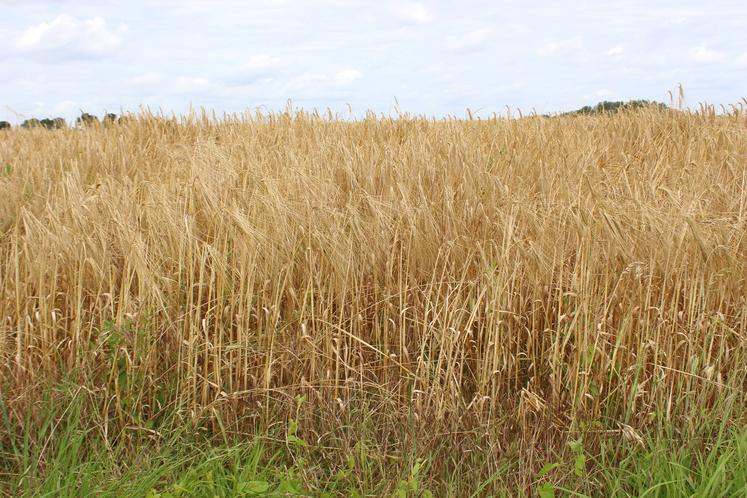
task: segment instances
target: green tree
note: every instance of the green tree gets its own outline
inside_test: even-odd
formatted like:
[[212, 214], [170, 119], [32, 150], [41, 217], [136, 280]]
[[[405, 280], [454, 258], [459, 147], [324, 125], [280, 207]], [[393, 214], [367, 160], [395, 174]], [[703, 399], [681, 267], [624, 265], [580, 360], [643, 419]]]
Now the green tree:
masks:
[[0, 130], [5, 129], [9, 129], [11, 128], [11, 124], [9, 122], [5, 121], [0, 121]]
[[55, 119], [45, 118], [39, 121], [40, 125], [50, 130], [57, 129], [61, 129], [66, 127], [66, 123], [64, 118], [53, 118]]
[[81, 116], [76, 119], [76, 126], [89, 126], [95, 123], [99, 123], [99, 119], [95, 116], [88, 113], [82, 112]]
[[38, 127], [42, 126], [41, 122], [38, 119], [34, 118], [29, 118], [31, 119], [24, 120], [21, 125], [22, 128], [29, 129]]
[[648, 107], [657, 107], [661, 109], [665, 109], [668, 107], [665, 104], [654, 101], [644, 100], [632, 100], [628, 101], [606, 101], [600, 102], [594, 106], [585, 106], [575, 111], [563, 114], [566, 115], [590, 115], [608, 113], [613, 113], [621, 111], [633, 110]]

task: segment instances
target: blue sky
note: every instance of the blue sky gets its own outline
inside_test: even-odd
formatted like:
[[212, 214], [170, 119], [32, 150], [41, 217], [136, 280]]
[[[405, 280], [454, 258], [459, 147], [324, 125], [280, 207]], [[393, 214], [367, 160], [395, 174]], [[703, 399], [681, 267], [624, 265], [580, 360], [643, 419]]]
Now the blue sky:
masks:
[[62, 116], [71, 119], [82, 110], [99, 115], [105, 111], [137, 110], [140, 106], [180, 113], [192, 106], [231, 112], [257, 108], [283, 109], [290, 99], [296, 107], [355, 111], [394, 112], [396, 99], [402, 111], [437, 116], [464, 115], [467, 107], [485, 116], [511, 108], [549, 112], [572, 109], [602, 100], [652, 99], [665, 101], [681, 82], [690, 106], [703, 101], [716, 104], [735, 103], [747, 95], [747, 2], [735, 0], [617, 1], [415, 1], [279, 0], [235, 1], [179, 0], [122, 2], [75, 0], [0, 0], [0, 120], [17, 122], [30, 117]]

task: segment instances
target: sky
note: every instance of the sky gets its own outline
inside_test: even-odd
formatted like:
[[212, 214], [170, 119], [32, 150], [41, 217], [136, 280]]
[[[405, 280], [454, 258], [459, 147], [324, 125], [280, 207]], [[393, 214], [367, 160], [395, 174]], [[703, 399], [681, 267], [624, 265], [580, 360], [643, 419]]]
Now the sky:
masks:
[[16, 123], [31, 117], [74, 117], [84, 111], [95, 114], [143, 109], [181, 114], [199, 106], [221, 113], [261, 109], [282, 110], [291, 102], [294, 107], [360, 115], [368, 111], [387, 114], [402, 112], [439, 117], [466, 115], [466, 108], [481, 116], [508, 112], [559, 112], [606, 100], [650, 99], [669, 103], [669, 92], [683, 86], [687, 103], [735, 104], [747, 95], [747, 0], [524, 1], [270, 0], [241, 1], [205, 0], [118, 1], [98, 0], [0, 0], [0, 119]]

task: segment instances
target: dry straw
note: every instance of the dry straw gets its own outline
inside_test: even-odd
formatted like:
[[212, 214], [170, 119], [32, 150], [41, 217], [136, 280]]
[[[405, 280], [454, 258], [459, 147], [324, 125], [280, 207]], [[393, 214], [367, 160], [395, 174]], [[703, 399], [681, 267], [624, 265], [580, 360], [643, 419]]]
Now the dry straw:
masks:
[[644, 430], [656, 417], [693, 422], [704, 409], [722, 410], [744, 401], [747, 358], [747, 125], [739, 111], [724, 115], [645, 109], [609, 116], [436, 121], [409, 117], [344, 122], [303, 113], [231, 117], [218, 122], [196, 114], [179, 122], [145, 114], [120, 125], [55, 131], [19, 130], [0, 132], [0, 344], [2, 387], [12, 401], [43, 381], [73, 372], [95, 387], [122, 424], [146, 419], [171, 404], [194, 416], [218, 409], [226, 419], [254, 412], [268, 416], [275, 401], [306, 393], [310, 402], [343, 407], [356, 398], [384, 399], [427, 420], [518, 420], [522, 430], [535, 430], [538, 423], [571, 428], [578, 419], [607, 421], [628, 435]]

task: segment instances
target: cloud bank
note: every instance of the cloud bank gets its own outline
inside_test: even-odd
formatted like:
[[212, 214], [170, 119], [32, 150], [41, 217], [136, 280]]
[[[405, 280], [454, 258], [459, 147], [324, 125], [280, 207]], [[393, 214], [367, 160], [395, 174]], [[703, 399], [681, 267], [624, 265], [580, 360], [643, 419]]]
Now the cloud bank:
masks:
[[467, 107], [485, 115], [510, 108], [548, 112], [572, 109], [604, 99], [667, 99], [667, 92], [682, 83], [692, 106], [701, 101], [726, 104], [738, 101], [747, 94], [747, 42], [741, 22], [747, 18], [747, 2], [716, 0], [706, 6], [693, 0], [598, 2], [535, 2], [445, 1], [259, 0], [252, 2], [189, 0], [132, 1], [123, 2], [31, 0], [4, 4], [0, 24], [0, 63], [5, 77], [0, 82], [0, 119], [17, 122], [25, 118], [59, 114], [71, 119], [82, 109], [92, 112], [135, 110], [142, 106], [178, 113], [200, 106], [230, 113], [254, 108], [283, 109], [290, 98], [297, 106], [346, 111], [348, 103], [359, 116], [369, 109], [388, 114], [397, 106], [404, 111], [435, 116], [464, 115]]

